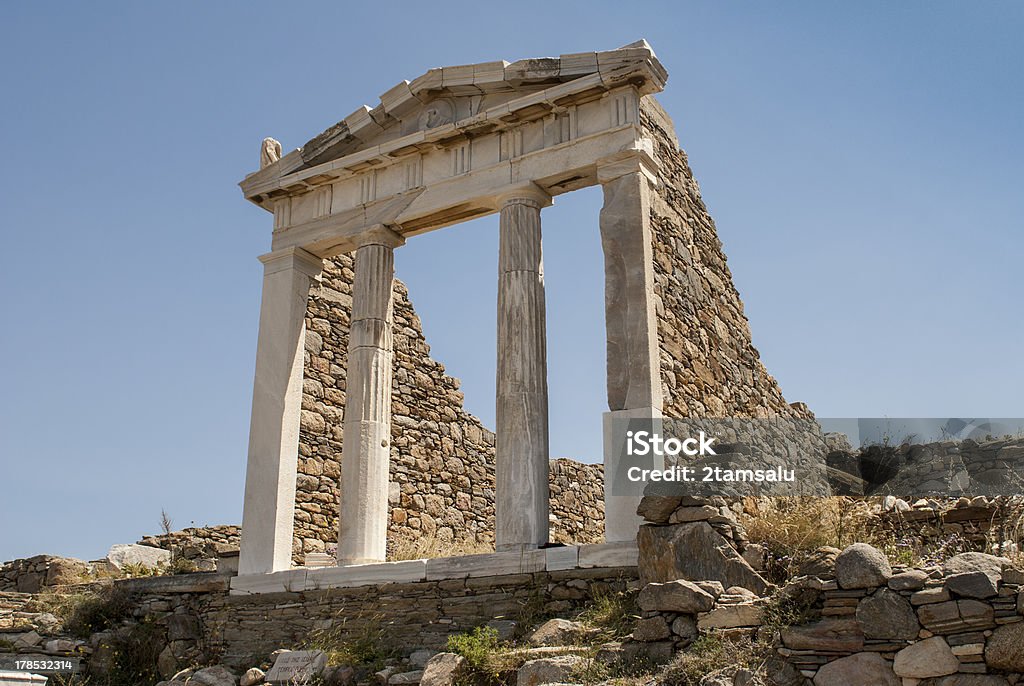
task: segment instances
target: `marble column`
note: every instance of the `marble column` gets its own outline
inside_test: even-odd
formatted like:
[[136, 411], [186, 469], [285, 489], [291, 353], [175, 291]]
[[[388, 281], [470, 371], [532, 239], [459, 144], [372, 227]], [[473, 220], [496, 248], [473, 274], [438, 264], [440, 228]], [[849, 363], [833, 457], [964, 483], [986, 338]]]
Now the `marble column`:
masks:
[[364, 233], [355, 252], [353, 289], [343, 431], [337, 559], [340, 565], [384, 561], [386, 553], [391, 426], [393, 285], [394, 277], [394, 248], [404, 244], [404, 239], [388, 227], [378, 226]]
[[531, 184], [500, 197], [500, 230], [497, 341], [496, 408], [496, 515], [495, 534], [496, 550], [503, 551], [536, 548], [548, 541], [549, 484], [548, 404], [546, 356], [546, 325], [540, 218], [541, 208], [550, 204], [550, 196]]
[[605, 263], [605, 298], [607, 353], [607, 387], [609, 411], [604, 418], [605, 486], [605, 537], [608, 542], [634, 539], [642, 519], [635, 514], [642, 491], [642, 484], [629, 483], [624, 474], [622, 437], [630, 422], [661, 417], [662, 395], [654, 286], [653, 236], [650, 216], [652, 188], [657, 182], [654, 163], [645, 153], [634, 151], [627, 155], [619, 155], [598, 164], [598, 179], [603, 188], [604, 204], [600, 214], [600, 230]]
[[311, 282], [322, 270], [322, 259], [298, 248], [290, 248], [260, 256], [264, 268], [264, 277], [259, 327], [240, 548], [239, 574], [269, 573], [291, 568], [295, 491], [302, 388], [306, 307]]

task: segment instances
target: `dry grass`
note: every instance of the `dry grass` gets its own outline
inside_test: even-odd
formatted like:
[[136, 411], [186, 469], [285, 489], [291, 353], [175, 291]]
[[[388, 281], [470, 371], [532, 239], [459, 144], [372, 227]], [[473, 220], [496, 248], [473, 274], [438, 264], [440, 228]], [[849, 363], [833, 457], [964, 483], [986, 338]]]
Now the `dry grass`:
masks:
[[457, 556], [494, 552], [493, 544], [474, 540], [440, 538], [436, 536], [427, 536], [413, 537], [411, 534], [395, 535], [389, 542], [389, 559], [394, 561]]
[[855, 542], [882, 543], [878, 532], [872, 525], [872, 516], [867, 502], [844, 497], [795, 496], [768, 498], [748, 501], [741, 519], [750, 541], [764, 545], [769, 551], [769, 572], [772, 577], [783, 579], [795, 574], [808, 553], [826, 545], [841, 549]]

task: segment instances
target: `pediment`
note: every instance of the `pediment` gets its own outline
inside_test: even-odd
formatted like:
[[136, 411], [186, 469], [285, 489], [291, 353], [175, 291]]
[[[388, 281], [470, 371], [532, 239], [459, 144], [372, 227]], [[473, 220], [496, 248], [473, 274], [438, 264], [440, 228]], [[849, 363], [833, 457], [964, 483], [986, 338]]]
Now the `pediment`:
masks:
[[475, 135], [495, 126], [494, 119], [481, 114], [495, 112], [508, 103], [521, 103], [534, 95], [533, 105], [519, 108], [509, 118], [538, 116], [552, 109], [552, 103], [544, 101], [544, 95], [572, 82], [595, 84], [594, 90], [607, 90], [628, 81], [645, 92], [660, 91], [668, 76], [647, 41], [642, 40], [612, 51], [565, 54], [558, 57], [524, 59], [513, 62], [499, 61], [431, 69], [411, 81], [402, 81], [381, 95], [375, 107], [364, 105], [278, 161], [248, 176], [242, 187], [261, 187], [273, 179], [359, 153], [421, 135], [429, 136], [445, 129], [458, 129], [459, 135]]

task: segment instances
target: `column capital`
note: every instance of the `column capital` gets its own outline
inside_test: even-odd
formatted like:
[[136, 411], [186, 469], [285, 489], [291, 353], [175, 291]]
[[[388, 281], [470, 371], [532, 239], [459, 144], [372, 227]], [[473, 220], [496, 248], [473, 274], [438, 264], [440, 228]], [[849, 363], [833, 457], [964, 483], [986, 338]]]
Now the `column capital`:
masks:
[[319, 275], [323, 267], [323, 260], [303, 249], [298, 247], [288, 247], [264, 254], [258, 258], [264, 265], [266, 275], [286, 270], [296, 270], [311, 277]]
[[395, 225], [376, 224], [368, 227], [361, 232], [354, 238], [358, 248], [371, 245], [380, 245], [394, 249], [405, 244], [405, 238], [398, 231], [399, 227]]
[[538, 208], [548, 207], [552, 204], [552, 196], [534, 182], [527, 182], [520, 185], [511, 187], [499, 193], [495, 196], [497, 208], [500, 209], [515, 204], [528, 204]]
[[597, 180], [602, 185], [629, 174], [642, 173], [654, 187], [658, 184], [658, 175], [659, 166], [654, 156], [653, 144], [650, 139], [644, 138], [636, 142], [635, 146], [606, 157], [597, 161]]

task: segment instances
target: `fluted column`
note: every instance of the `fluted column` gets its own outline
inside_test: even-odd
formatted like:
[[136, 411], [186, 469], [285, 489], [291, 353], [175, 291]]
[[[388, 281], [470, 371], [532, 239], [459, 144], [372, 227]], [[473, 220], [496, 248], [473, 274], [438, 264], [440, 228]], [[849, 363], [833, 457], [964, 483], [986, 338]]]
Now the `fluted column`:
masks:
[[379, 226], [363, 234], [360, 245], [355, 252], [353, 289], [343, 430], [343, 452], [341, 464], [338, 557], [339, 564], [353, 564], [385, 560], [386, 550], [389, 469], [391, 433], [392, 339], [394, 260], [394, 248], [405, 243], [401, 236], [385, 226]]
[[501, 198], [497, 338], [498, 352], [496, 382], [496, 511], [495, 539], [497, 550], [520, 550], [538, 547], [548, 541], [549, 460], [545, 297], [543, 275], [540, 210], [550, 203], [550, 196], [531, 184]]
[[288, 569], [291, 565], [299, 427], [301, 404], [306, 307], [311, 281], [322, 269], [322, 259], [298, 248], [290, 248], [260, 256], [265, 268], [259, 326], [240, 547], [239, 574], [266, 573]]

